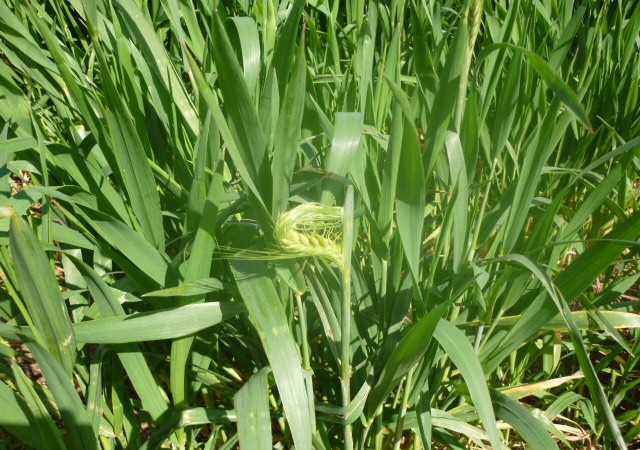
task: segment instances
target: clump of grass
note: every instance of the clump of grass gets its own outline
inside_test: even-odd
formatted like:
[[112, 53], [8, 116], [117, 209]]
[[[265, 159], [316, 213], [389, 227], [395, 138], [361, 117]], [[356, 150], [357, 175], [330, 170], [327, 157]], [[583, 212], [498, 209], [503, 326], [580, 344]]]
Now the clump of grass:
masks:
[[[554, 450], [576, 438], [606, 450], [638, 445], [640, 322], [638, 291], [640, 84], [640, 1], [326, 0], [151, 0], [42, 1], [0, 0], [0, 438], [10, 446], [68, 450], [294, 448], [299, 450], [524, 447]], [[34, 364], [45, 381], [31, 379], [22, 366]], [[287, 259], [271, 266], [262, 260]]]

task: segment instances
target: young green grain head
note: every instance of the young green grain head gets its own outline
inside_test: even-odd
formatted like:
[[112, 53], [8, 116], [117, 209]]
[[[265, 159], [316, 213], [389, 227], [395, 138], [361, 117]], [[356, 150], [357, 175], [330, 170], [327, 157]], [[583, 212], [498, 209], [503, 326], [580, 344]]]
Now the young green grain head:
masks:
[[274, 233], [276, 241], [282, 250], [289, 254], [322, 258], [342, 268], [342, 245], [341, 241], [342, 223], [342, 207], [328, 206], [311, 202], [302, 204], [281, 214], [276, 224]]

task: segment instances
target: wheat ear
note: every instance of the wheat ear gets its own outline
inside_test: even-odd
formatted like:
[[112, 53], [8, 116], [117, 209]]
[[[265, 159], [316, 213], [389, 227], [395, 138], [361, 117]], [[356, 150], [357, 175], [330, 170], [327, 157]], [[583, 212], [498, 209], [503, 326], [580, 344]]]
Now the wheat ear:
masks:
[[294, 255], [321, 258], [333, 263], [342, 269], [342, 245], [341, 241], [342, 223], [342, 207], [327, 206], [311, 202], [302, 204], [281, 214], [275, 226], [274, 233], [276, 241], [281, 249], [287, 253]]

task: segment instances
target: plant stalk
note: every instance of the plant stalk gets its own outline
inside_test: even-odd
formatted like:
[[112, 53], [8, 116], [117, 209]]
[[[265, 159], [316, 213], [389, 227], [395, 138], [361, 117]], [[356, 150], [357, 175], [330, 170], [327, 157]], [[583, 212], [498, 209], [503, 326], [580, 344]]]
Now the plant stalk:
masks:
[[407, 375], [404, 386], [404, 390], [401, 405], [400, 413], [399, 413], [396, 425], [396, 433], [394, 445], [394, 450], [400, 450], [402, 442], [402, 438], [404, 422], [407, 410], [407, 406], [412, 383], [412, 379], [414, 371], [416, 366], [413, 367]]
[[303, 369], [309, 372], [310, 368], [310, 359], [309, 352], [307, 331], [306, 312], [303, 305], [300, 293], [296, 292], [295, 294], [299, 317], [301, 334], [302, 336], [301, 353], [302, 355]]
[[[341, 372], [342, 406], [347, 406], [350, 402], [350, 379], [351, 375], [350, 354], [351, 318], [351, 252], [354, 236], [354, 227], [353, 223], [354, 219], [354, 195], [352, 186], [347, 186], [343, 211], [343, 250], [342, 285], [342, 292], [343, 296], [342, 300], [341, 329]], [[344, 428], [345, 439], [344, 446], [344, 450], [353, 450], [353, 443], [352, 428], [350, 424], [346, 424]]]

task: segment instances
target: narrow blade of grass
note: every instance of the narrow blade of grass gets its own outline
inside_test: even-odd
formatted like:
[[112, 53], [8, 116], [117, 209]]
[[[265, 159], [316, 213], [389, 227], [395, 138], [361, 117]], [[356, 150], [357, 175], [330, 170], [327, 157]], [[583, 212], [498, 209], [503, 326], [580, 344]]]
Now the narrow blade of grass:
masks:
[[560, 77], [547, 61], [534, 52], [512, 44], [504, 43], [500, 43], [487, 46], [478, 60], [480, 60], [489, 53], [498, 49], [504, 48], [508, 48], [520, 53], [527, 58], [528, 61], [538, 74], [577, 120], [584, 125], [587, 129], [592, 130], [592, 126], [589, 119], [587, 112], [575, 93]]
[[250, 163], [250, 169], [257, 175], [253, 178], [264, 197], [271, 197], [265, 183], [263, 169], [266, 159], [266, 142], [262, 126], [241, 69], [221, 20], [217, 13], [213, 17], [212, 30], [212, 53], [215, 59], [220, 87], [230, 118], [231, 130], [238, 148], [245, 156], [243, 160]]
[[304, 48], [304, 40], [301, 41], [297, 54], [294, 68], [283, 99], [275, 136], [274, 149], [272, 164], [273, 189], [272, 216], [277, 217], [285, 210], [288, 202], [290, 187], [295, 166], [298, 146], [298, 139], [300, 135], [304, 108], [306, 80], [306, 62]]
[[293, 64], [295, 49], [296, 36], [300, 20], [302, 16], [306, 0], [296, 0], [293, 4], [276, 42], [271, 63], [277, 74], [280, 95], [281, 99], [284, 96], [290, 71]]
[[[9, 429], [22, 435], [25, 430], [30, 430], [34, 423], [38, 433], [29, 432], [26, 441], [29, 442], [42, 440], [36, 448], [66, 449], [62, 436], [59, 430], [36, 391], [33, 385], [33, 381], [28, 378], [15, 360], [11, 364], [11, 368], [15, 381], [16, 385], [23, 397], [18, 396], [17, 394], [9, 395], [9, 392], [5, 391], [4, 395], [0, 394], [6, 402], [1, 409], [15, 416], [5, 421], [11, 425]], [[30, 424], [21, 423], [25, 417], [30, 418]], [[3, 387], [7, 387], [5, 383], [0, 383]], [[19, 413], [24, 412], [24, 416]]]
[[177, 274], [169, 265], [164, 255], [160, 252], [138, 233], [120, 221], [98, 211], [84, 208], [79, 212], [104, 240], [112, 245], [160, 286], [165, 286], [177, 278]]
[[[118, 0], [113, 3], [122, 16], [133, 41], [140, 45], [144, 59], [151, 68], [157, 79], [161, 80], [165, 93], [170, 93], [177, 112], [182, 116], [190, 133], [195, 136], [199, 128], [195, 109], [188, 96], [184, 86], [161, 40], [134, 0]], [[154, 85], [155, 81], [148, 84]]]
[[567, 324], [576, 355], [596, 407], [603, 418], [611, 437], [620, 449], [626, 449], [625, 443], [599, 379], [587, 352], [584, 342], [566, 301], [562, 296], [562, 292], [556, 290], [550, 277], [526, 257], [519, 255], [507, 255], [500, 259], [521, 265], [531, 272], [541, 283], [551, 298], [554, 304]]
[[113, 170], [118, 170], [121, 175], [131, 207], [144, 235], [154, 247], [160, 249], [164, 248], [164, 236], [159, 194], [145, 151], [130, 114], [122, 99], [118, 94], [118, 90], [110, 75], [106, 59], [98, 42], [94, 42], [100, 63], [105, 92], [105, 98], [106, 104], [105, 115], [111, 139], [111, 146], [102, 150], [112, 152], [117, 165]]
[[141, 297], [157, 297], [161, 298], [168, 297], [187, 297], [198, 296], [210, 293], [224, 290], [224, 284], [217, 279], [213, 278], [203, 278], [185, 283], [178, 286], [146, 293]]
[[[155, 420], [160, 417], [169, 409], [142, 353], [142, 349], [135, 343], [125, 344], [117, 349], [118, 356], [134, 388], [142, 403], [142, 407], [148, 411]], [[67, 255], [83, 276], [102, 317], [125, 317], [125, 312], [123, 307], [120, 303], [116, 294], [94, 270], [73, 256]]]
[[367, 414], [372, 418], [380, 405], [427, 350], [431, 339], [440, 319], [446, 310], [447, 305], [443, 304], [435, 308], [417, 322], [403, 337], [385, 362], [382, 370], [367, 399]]

